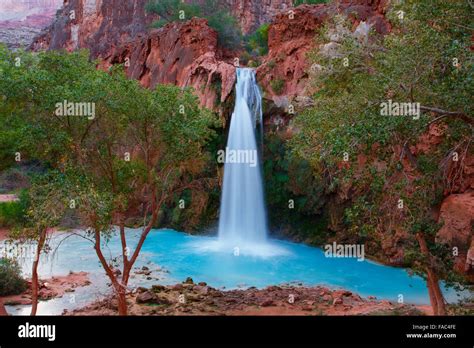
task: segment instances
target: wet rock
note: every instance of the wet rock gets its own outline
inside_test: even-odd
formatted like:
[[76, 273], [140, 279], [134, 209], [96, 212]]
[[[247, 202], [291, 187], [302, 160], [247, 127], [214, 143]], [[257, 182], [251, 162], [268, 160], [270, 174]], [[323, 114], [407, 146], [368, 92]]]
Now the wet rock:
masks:
[[187, 301], [192, 302], [198, 302], [200, 301], [200, 297], [195, 295], [188, 295], [186, 298]]
[[166, 287], [162, 285], [153, 285], [151, 289], [154, 293], [159, 292], [166, 291]]
[[172, 288], [172, 290], [179, 291], [180, 291], [184, 288], [183, 284], [177, 283], [179, 284], [175, 284]]
[[209, 292], [209, 288], [206, 286], [197, 285], [193, 287], [193, 291], [194, 291], [200, 294], [207, 295]]
[[137, 293], [141, 294], [139, 293], [143, 293], [147, 291], [148, 291], [148, 289], [143, 287], [139, 287], [136, 289]]
[[219, 297], [223, 297], [223, 294], [222, 293], [218, 291], [215, 291], [210, 294], [211, 296], [216, 298]]
[[155, 294], [149, 291], [147, 291], [140, 293], [136, 298], [136, 303], [142, 304], [145, 303], [150, 303], [154, 301], [155, 299]]

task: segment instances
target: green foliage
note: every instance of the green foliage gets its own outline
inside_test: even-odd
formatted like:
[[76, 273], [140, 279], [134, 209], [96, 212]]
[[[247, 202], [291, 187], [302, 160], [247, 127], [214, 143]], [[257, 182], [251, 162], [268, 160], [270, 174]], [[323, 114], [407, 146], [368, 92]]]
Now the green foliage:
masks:
[[278, 95], [282, 93], [284, 89], [285, 85], [285, 81], [282, 79], [273, 79], [272, 81], [271, 79], [270, 85], [273, 91]]
[[5, 202], [0, 204], [0, 227], [11, 227], [15, 225], [22, 220], [23, 214], [21, 205], [17, 202]]
[[[9, 228], [22, 225], [25, 221], [26, 209], [27, 207], [26, 198], [22, 198], [20, 201], [6, 202], [0, 203], [0, 227]], [[24, 194], [23, 197], [27, 197]]]
[[27, 289], [27, 285], [26, 281], [22, 278], [21, 273], [21, 268], [15, 260], [6, 258], [0, 258], [0, 296], [7, 296], [20, 294]]
[[[327, 44], [331, 32], [336, 31], [342, 36], [335, 55], [329, 56], [315, 50], [311, 56], [313, 63], [319, 64], [322, 69], [311, 72], [312, 82], [317, 91], [314, 96], [315, 107], [304, 111], [295, 118], [294, 127], [299, 130], [290, 141], [291, 153], [309, 162], [315, 175], [329, 178], [326, 188], [329, 192], [338, 191], [342, 196], [350, 189], [352, 199], [346, 201], [343, 221], [348, 237], [362, 241], [368, 239], [377, 244], [377, 233], [393, 234], [392, 225], [410, 232], [424, 232], [433, 256], [445, 261], [447, 255], [434, 240], [435, 225], [431, 207], [438, 205], [447, 181], [442, 167], [450, 160], [449, 154], [455, 149], [472, 154], [472, 126], [461, 120], [447, 117], [441, 121], [447, 132], [440, 145], [411, 159], [400, 155], [400, 148], [413, 146], [438, 114], [423, 112], [419, 120], [404, 116], [381, 116], [380, 105], [389, 99], [395, 102], [415, 102], [424, 106], [459, 112], [472, 117], [474, 110], [472, 96], [474, 92], [471, 41], [471, 29], [460, 23], [472, 23], [469, 5], [465, 2], [412, 1], [393, 5], [388, 14], [394, 26], [391, 34], [381, 38], [371, 33], [367, 41], [353, 37], [350, 24], [337, 15], [322, 32], [317, 44]], [[411, 236], [404, 242], [408, 254], [419, 247], [416, 240]], [[440, 262], [438, 270], [445, 278], [449, 277], [449, 262]], [[399, 198], [404, 200], [404, 209], [396, 209]], [[406, 15], [401, 22], [398, 17], [399, 10]], [[410, 160], [414, 169], [406, 168]], [[411, 267], [418, 264], [411, 259]]]
[[[69, 210], [70, 200], [74, 199], [77, 206], [76, 211], [84, 226], [98, 226], [103, 231], [107, 231], [114, 218], [114, 212], [125, 212], [130, 207], [138, 206], [153, 185], [167, 202], [182, 193], [172, 193], [179, 187], [189, 185], [190, 189], [206, 191], [203, 186], [189, 184], [210, 170], [210, 156], [203, 148], [215, 133], [211, 128], [217, 124], [215, 115], [206, 109], [200, 109], [198, 100], [191, 90], [169, 85], [159, 85], [153, 90], [143, 89], [137, 81], [128, 79], [121, 67], [114, 67], [108, 72], [97, 70], [95, 63], [90, 61], [88, 52], [75, 52], [71, 54], [55, 51], [36, 54], [22, 53], [22, 65], [15, 67], [13, 53], [0, 49], [1, 94], [4, 101], [0, 106], [0, 114], [22, 122], [21, 137], [29, 150], [28, 156], [49, 164], [53, 171], [37, 181], [30, 190], [29, 230], [39, 231], [41, 227], [57, 225]], [[58, 104], [64, 101], [79, 103], [93, 103], [95, 107], [95, 117], [73, 116], [61, 116], [56, 113]], [[10, 122], [8, 129], [1, 129], [0, 133], [15, 131], [16, 122]], [[28, 93], [21, 89], [9, 88], [8, 84], [24, 86]], [[125, 159], [128, 152], [130, 161]]]
[[150, 0], [146, 6], [147, 12], [160, 15], [160, 20], [153, 24], [154, 27], [161, 27], [170, 22], [188, 20], [194, 17], [198, 17], [207, 19], [209, 26], [218, 32], [218, 40], [220, 45], [227, 48], [238, 48], [241, 46], [242, 36], [237, 20], [230, 13], [225, 4], [217, 0], [207, 0], [201, 4], [197, 2], [183, 2], [180, 0]]
[[327, 230], [327, 221], [321, 209], [325, 201], [323, 194], [323, 184], [319, 177], [314, 177], [311, 168], [306, 161], [293, 157], [288, 153], [286, 140], [279, 133], [267, 130], [267, 135], [265, 139], [264, 163], [263, 167], [264, 171], [266, 198], [268, 209], [269, 218], [273, 226], [272, 230], [279, 230], [282, 235], [289, 236], [316, 245], [322, 244], [326, 238]]
[[15, 227], [19, 227], [23, 225], [26, 221], [26, 216], [27, 210], [29, 203], [28, 191], [24, 190], [20, 193], [18, 201], [6, 202], [0, 203], [0, 227], [10, 228]]
[[270, 23], [265, 23], [258, 28], [253, 34], [249, 35], [246, 39], [247, 44], [246, 45], [248, 51], [258, 56], [262, 56], [268, 54], [268, 34], [270, 26]]

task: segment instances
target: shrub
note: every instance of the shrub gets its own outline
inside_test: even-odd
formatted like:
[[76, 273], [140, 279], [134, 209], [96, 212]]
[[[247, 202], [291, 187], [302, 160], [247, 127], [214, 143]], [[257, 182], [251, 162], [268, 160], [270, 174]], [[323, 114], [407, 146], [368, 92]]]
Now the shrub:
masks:
[[251, 53], [261, 56], [268, 54], [268, 35], [270, 24], [266, 23], [259, 27], [254, 33], [247, 37], [246, 42], [247, 40], [247, 50]]
[[237, 48], [241, 46], [242, 36], [237, 20], [229, 12], [227, 7], [217, 0], [207, 0], [202, 5], [193, 2], [189, 3], [184, 3], [180, 0], [150, 0], [146, 6], [146, 11], [150, 13], [158, 14], [161, 19], [151, 25], [154, 27], [160, 27], [170, 22], [185, 20], [189, 20], [193, 17], [198, 17], [207, 19], [209, 26], [218, 32], [218, 41], [221, 46], [228, 48]]
[[15, 260], [6, 258], [0, 258], [0, 296], [4, 296], [15, 295], [19, 294], [25, 291], [27, 287], [26, 281], [22, 278], [21, 273], [21, 268]]
[[11, 227], [15, 225], [19, 221], [22, 219], [23, 213], [22, 208], [19, 202], [7, 202], [3, 203], [0, 203], [0, 227]]
[[279, 95], [280, 94], [282, 93], [284, 88], [285, 82], [284, 80], [280, 79], [275, 79], [270, 82], [271, 87], [274, 92]]
[[12, 227], [20, 225], [25, 222], [25, 215], [28, 205], [28, 196], [25, 190], [20, 193], [18, 201], [0, 203], [0, 227]]

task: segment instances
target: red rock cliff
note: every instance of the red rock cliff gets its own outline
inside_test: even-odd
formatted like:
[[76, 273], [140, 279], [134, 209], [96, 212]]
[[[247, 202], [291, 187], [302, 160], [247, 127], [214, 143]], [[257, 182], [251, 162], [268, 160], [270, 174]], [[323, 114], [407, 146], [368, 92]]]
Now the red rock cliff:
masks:
[[[321, 27], [327, 19], [337, 14], [343, 14], [347, 16], [354, 22], [354, 30], [361, 21], [363, 21], [374, 27], [376, 31], [382, 34], [387, 34], [390, 30], [390, 25], [384, 16], [389, 1], [383, 0], [343, 0], [327, 4], [313, 5], [303, 5], [279, 13], [274, 19], [269, 30], [269, 53], [257, 71], [259, 81], [266, 93], [266, 97], [273, 100], [279, 106], [285, 106], [291, 100], [297, 98], [302, 99], [310, 93], [306, 90], [309, 66], [306, 58], [307, 54], [314, 46], [314, 39], [317, 29]], [[281, 80], [281, 89], [275, 92], [271, 86], [271, 81]]]
[[171, 23], [162, 28], [149, 31], [148, 26], [156, 17], [149, 15], [144, 11], [147, 0], [71, 0], [65, 2], [65, 6], [60, 11], [55, 22], [31, 44], [32, 50], [53, 49], [66, 49], [70, 51], [82, 48], [89, 49], [93, 58], [98, 58], [104, 67], [117, 63], [125, 63], [128, 75], [139, 80], [146, 87], [153, 87], [159, 83], [169, 83], [181, 86], [194, 86], [203, 106], [213, 108], [217, 102], [224, 101], [231, 92], [235, 81], [235, 67], [223, 60], [222, 53], [217, 46], [217, 33], [208, 26], [206, 20], [195, 18], [187, 22]]

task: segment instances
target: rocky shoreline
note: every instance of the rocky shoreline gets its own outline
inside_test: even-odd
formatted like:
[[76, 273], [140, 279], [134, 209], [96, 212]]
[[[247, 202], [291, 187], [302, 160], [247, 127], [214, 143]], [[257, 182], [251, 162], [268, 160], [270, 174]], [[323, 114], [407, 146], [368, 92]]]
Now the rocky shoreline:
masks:
[[[71, 272], [65, 276], [56, 276], [49, 279], [40, 280], [39, 285], [39, 291], [38, 296], [40, 301], [46, 301], [64, 296], [67, 293], [71, 293], [75, 292], [75, 289], [79, 287], [84, 287], [91, 284], [87, 272]], [[20, 305], [32, 305], [32, 299], [31, 280], [27, 280], [28, 286], [27, 290], [21, 294], [8, 296], [0, 298], [5, 305], [15, 306]]]
[[[203, 282], [196, 284], [189, 277], [185, 282], [171, 286], [155, 285], [148, 289], [139, 287], [127, 295], [127, 300], [129, 307], [129, 314], [135, 316], [150, 315], [192, 316], [199, 315], [231, 316], [278, 315], [296, 316], [319, 315], [431, 315], [430, 306], [421, 306], [395, 303], [385, 300], [379, 300], [374, 297], [363, 298], [358, 295], [346, 290], [335, 290], [320, 286], [313, 287], [293, 286], [271, 286], [264, 289], [258, 289], [254, 287], [243, 290], [220, 290], [209, 286]], [[64, 315], [98, 315], [102, 316], [117, 315], [117, 302], [112, 295], [105, 299], [97, 301], [83, 308], [72, 311], [65, 311]]]

